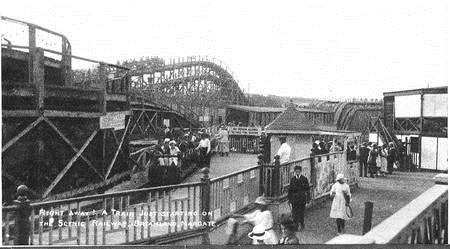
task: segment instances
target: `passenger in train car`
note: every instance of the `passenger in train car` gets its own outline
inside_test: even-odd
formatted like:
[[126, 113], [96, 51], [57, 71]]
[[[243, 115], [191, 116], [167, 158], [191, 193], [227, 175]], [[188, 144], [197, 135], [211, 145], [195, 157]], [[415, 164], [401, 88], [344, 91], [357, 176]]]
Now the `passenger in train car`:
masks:
[[333, 153], [341, 151], [340, 147], [339, 147], [337, 139], [334, 139], [331, 143], [330, 150], [329, 148], [329, 153]]
[[[162, 143], [162, 144], [158, 149], [161, 153], [161, 155], [168, 155], [170, 153], [170, 149], [169, 144], [170, 140], [169, 138], [165, 138]], [[161, 157], [158, 159], [161, 166], [169, 165], [168, 158]]]
[[321, 154], [320, 148], [319, 147], [317, 143], [315, 141], [312, 145], [311, 153], [310, 156], [316, 156]]
[[[178, 156], [180, 153], [180, 149], [176, 146], [176, 142], [173, 140], [169, 142], [169, 155], [172, 156]], [[170, 157], [169, 160], [169, 165], [175, 164], [173, 165], [178, 166], [178, 158], [176, 157]]]
[[326, 144], [323, 139], [319, 142], [320, 155], [321, 154], [326, 154], [330, 152], [327, 150]]

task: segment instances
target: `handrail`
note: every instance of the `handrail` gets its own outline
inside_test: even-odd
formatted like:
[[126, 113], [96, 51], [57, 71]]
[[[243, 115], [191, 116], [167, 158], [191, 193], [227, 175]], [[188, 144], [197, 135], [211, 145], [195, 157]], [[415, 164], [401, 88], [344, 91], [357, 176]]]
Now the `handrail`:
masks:
[[336, 152], [324, 154], [317, 155], [306, 157], [292, 161], [286, 162], [279, 165], [281, 166], [285, 166], [290, 164], [297, 163], [302, 161], [309, 160], [313, 158], [317, 158], [325, 156], [329, 156], [333, 155], [342, 154], [345, 152], [341, 151], [340, 152]]
[[70, 43], [65, 35], [61, 34], [43, 27], [35, 24], [23, 21], [8, 17], [4, 16], [1, 16], [1, 19], [7, 21], [14, 22], [23, 25], [28, 26], [32, 26], [36, 28], [54, 35], [60, 36], [60, 37], [64, 38], [69, 45], [70, 47]]
[[[138, 189], [131, 190], [121, 191], [110, 193], [87, 196], [72, 198], [61, 200], [56, 200], [44, 202], [33, 203], [29, 206], [34, 207], [38, 207], [52, 205], [57, 204], [61, 205], [73, 202], [90, 201], [88, 200], [102, 199], [132, 194], [154, 191], [164, 191], [172, 189], [176, 189], [186, 187], [192, 187], [199, 186], [203, 183], [199, 182], [195, 182], [191, 183], [187, 183], [163, 186], [146, 188]], [[18, 207], [14, 205], [10, 206], [6, 206], [2, 208], [3, 212], [8, 211], [15, 211]]]
[[[94, 63], [103, 64], [109, 66], [115, 67], [120, 69], [129, 70], [131, 70], [129, 68], [118, 65], [105, 62], [82, 57], [70, 54], [66, 56], [72, 57], [72, 58], [86, 61]], [[2, 44], [3, 47], [12, 48], [26, 49], [30, 49], [30, 47], [28, 46], [11, 45], [7, 44]], [[56, 54], [60, 55], [64, 55], [63, 53], [53, 50], [40, 47], [36, 47], [36, 48], [41, 49], [45, 52], [55, 53]]]
[[217, 182], [217, 181], [232, 177], [249, 171], [256, 169], [260, 167], [258, 164], [257, 166], [253, 166], [239, 171], [230, 173], [222, 176], [211, 179], [211, 182]]
[[425, 192], [379, 224], [362, 237], [362, 241], [379, 244], [384, 244], [393, 242], [397, 237], [403, 234], [416, 221], [420, 222], [420, 217], [429, 212], [429, 208], [431, 207], [442, 198], [448, 198], [448, 185], [442, 185], [436, 184]]

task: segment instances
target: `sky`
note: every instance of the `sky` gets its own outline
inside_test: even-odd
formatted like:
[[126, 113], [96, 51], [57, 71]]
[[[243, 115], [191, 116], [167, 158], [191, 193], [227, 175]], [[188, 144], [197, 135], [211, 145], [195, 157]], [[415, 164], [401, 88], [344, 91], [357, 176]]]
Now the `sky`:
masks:
[[1, 3], [0, 14], [36, 24], [66, 35], [71, 43], [73, 55], [114, 63], [120, 60], [145, 56], [159, 56], [163, 58], [198, 55], [207, 55], [221, 60], [230, 68], [241, 87], [252, 93], [332, 99], [353, 98], [382, 98], [382, 92], [448, 85], [448, 0], [375, 1], [353, 0], [268, 1], [195, 1], [136, 1], [27, 1], [15, 0]]

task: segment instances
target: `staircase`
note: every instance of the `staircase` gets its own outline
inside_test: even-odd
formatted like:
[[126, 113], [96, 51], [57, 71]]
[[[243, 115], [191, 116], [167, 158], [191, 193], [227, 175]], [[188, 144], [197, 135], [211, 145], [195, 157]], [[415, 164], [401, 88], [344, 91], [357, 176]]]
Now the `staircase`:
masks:
[[372, 120], [371, 123], [371, 132], [376, 132], [379, 137], [384, 144], [388, 144], [391, 142], [393, 142], [396, 149], [400, 148], [402, 146], [402, 142], [397, 138], [392, 130], [387, 128], [383, 123], [382, 119], [380, 117], [376, 117], [378, 118]]

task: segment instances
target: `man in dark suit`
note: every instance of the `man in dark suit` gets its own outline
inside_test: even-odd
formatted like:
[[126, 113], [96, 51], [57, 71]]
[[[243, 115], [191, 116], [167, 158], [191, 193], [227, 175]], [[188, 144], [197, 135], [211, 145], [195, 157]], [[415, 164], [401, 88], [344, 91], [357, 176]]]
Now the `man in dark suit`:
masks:
[[304, 221], [304, 215], [305, 207], [306, 203], [310, 200], [310, 195], [308, 179], [301, 174], [302, 170], [301, 166], [297, 165], [294, 169], [294, 176], [291, 178], [288, 193], [288, 199], [290, 204], [292, 208], [292, 216], [294, 220], [297, 224], [297, 226], [300, 225], [302, 230], [305, 228]]
[[360, 148], [359, 150], [360, 158], [359, 156], [360, 166], [360, 177], [367, 177], [368, 167], [367, 163], [370, 149], [368, 147], [367, 149], [367, 144], [365, 141]]

